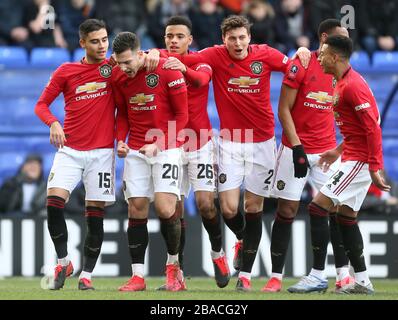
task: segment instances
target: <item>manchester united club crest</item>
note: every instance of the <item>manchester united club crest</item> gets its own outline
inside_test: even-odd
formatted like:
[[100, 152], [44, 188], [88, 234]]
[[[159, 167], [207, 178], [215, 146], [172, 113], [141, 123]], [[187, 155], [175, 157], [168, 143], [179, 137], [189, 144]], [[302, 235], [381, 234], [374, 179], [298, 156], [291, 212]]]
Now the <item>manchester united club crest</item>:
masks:
[[333, 107], [336, 107], [338, 105], [339, 99], [339, 95], [337, 94], [333, 96]]
[[278, 180], [277, 183], [277, 189], [281, 191], [282, 190], [285, 188], [286, 183], [282, 180]]
[[110, 66], [111, 65], [106, 64], [102, 65], [99, 69], [100, 73], [101, 76], [105, 78], [109, 78], [111, 76], [112, 72], [112, 67]]
[[147, 86], [151, 88], [155, 88], [158, 85], [159, 81], [159, 76], [156, 74], [150, 74], [146, 76], [146, 82]]
[[222, 184], [226, 182], [227, 178], [226, 174], [222, 173], [219, 175], [219, 182]]
[[263, 65], [262, 62], [256, 61], [254, 62], [250, 65], [250, 67], [252, 72], [257, 75], [262, 73], [263, 69]]

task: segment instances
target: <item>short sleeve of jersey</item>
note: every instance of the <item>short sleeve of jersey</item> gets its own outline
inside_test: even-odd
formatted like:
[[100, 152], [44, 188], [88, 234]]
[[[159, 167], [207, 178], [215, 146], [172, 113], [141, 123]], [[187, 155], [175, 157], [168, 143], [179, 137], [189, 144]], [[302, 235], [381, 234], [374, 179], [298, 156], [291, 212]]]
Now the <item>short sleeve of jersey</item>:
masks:
[[286, 72], [284, 76], [283, 83], [291, 88], [296, 89], [298, 89], [301, 85], [304, 79], [306, 72], [304, 68], [301, 64], [298, 58], [297, 58], [290, 62]]
[[267, 63], [272, 71], [275, 71], [286, 72], [289, 61], [289, 58], [285, 55], [276, 49], [273, 48], [266, 45], [259, 45], [260, 49], [265, 51], [266, 55]]
[[[216, 60], [217, 62], [217, 51], [220, 50], [220, 46], [214, 47], [206, 48], [198, 52], [195, 52], [191, 54], [185, 55], [183, 57], [183, 63], [190, 67], [199, 63], [205, 63], [210, 65], [212, 67]], [[218, 59], [219, 61], [219, 57], [218, 55]]]
[[176, 95], [187, 91], [187, 89], [185, 79], [183, 75], [180, 71], [169, 70], [165, 70], [163, 74], [163, 76], [165, 80], [165, 84], [167, 87], [168, 92], [172, 95]]
[[200, 72], [204, 72], [210, 75], [211, 78], [212, 74], [212, 71], [213, 73], [211, 66], [205, 63], [199, 63], [190, 67], [192, 70]]

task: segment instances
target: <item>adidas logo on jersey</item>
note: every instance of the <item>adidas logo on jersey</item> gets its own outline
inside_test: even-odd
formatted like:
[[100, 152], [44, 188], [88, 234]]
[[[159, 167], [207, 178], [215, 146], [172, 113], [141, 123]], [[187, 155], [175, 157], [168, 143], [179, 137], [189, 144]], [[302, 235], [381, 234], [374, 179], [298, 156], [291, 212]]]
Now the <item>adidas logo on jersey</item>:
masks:
[[170, 183], [169, 186], [176, 186], [176, 184], [177, 186], [176, 181], [174, 181]]
[[110, 195], [111, 194], [109, 190], [110, 189], [106, 189], [103, 194], [104, 195]]
[[205, 184], [208, 185], [213, 185], [213, 184], [212, 180], [207, 180], [209, 181]]

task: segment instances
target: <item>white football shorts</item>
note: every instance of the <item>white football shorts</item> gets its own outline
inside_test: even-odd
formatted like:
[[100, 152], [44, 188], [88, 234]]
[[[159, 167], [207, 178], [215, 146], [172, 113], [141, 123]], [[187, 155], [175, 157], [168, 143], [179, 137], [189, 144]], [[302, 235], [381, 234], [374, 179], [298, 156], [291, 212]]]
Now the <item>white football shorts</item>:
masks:
[[192, 186], [194, 192], [199, 191], [204, 191], [215, 192], [215, 176], [214, 165], [216, 160], [215, 157], [215, 148], [213, 140], [209, 140], [201, 149], [190, 152], [183, 152], [183, 169], [181, 193], [182, 196], [189, 197], [190, 186]]
[[331, 199], [335, 205], [346, 205], [355, 211], [359, 211], [360, 208], [365, 198], [372, 181], [369, 172], [369, 165], [366, 163], [358, 161], [344, 161], [340, 166], [336, 172], [326, 183], [320, 190], [320, 192]]
[[275, 178], [271, 193], [272, 197], [295, 201], [299, 201], [307, 180], [317, 193], [327, 181], [337, 170], [340, 164], [340, 158], [332, 164], [327, 172], [323, 172], [323, 169], [317, 164], [320, 158], [320, 154], [307, 154], [307, 158], [310, 166], [308, 169], [306, 177], [300, 178], [295, 178], [294, 173], [293, 154], [292, 149], [281, 144], [278, 151], [275, 172]]
[[138, 150], [130, 150], [124, 161], [123, 186], [126, 201], [132, 197], [146, 197], [153, 201], [155, 192], [173, 193], [180, 199], [180, 195], [182, 168], [182, 150], [179, 148], [174, 148], [157, 153], [157, 156], [150, 158], [138, 152]]
[[227, 140], [219, 139], [218, 144], [218, 192], [226, 191], [238, 188], [243, 184], [248, 191], [260, 196], [269, 197], [274, 178], [274, 170], [276, 158], [276, 146], [275, 137], [266, 141], [257, 143], [244, 143], [234, 142]]
[[109, 148], [97, 149], [86, 151], [81, 151], [65, 146], [59, 149], [55, 155], [52, 167], [48, 178], [47, 189], [52, 188], [61, 188], [67, 190], [70, 194], [82, 179], [86, 193], [85, 201], [105, 201], [107, 206], [115, 203], [115, 160], [114, 149]]

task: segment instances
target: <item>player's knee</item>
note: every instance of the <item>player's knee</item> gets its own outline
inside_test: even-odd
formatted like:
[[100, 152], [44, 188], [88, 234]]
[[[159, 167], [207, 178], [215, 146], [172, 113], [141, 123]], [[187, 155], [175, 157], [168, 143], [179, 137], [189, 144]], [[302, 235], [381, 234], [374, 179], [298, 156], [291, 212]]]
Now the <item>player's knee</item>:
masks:
[[235, 216], [238, 211], [238, 206], [226, 203], [222, 204], [221, 203], [221, 208], [222, 214], [225, 218], [229, 219]]
[[130, 218], [143, 219], [147, 217], [148, 214], [146, 206], [138, 203], [130, 202], [129, 203], [128, 209], [129, 217]]
[[155, 207], [156, 212], [160, 219], [168, 219], [173, 216], [176, 212], [176, 207], [171, 204], [164, 203], [160, 204], [156, 204]]
[[206, 198], [202, 198], [197, 201], [197, 206], [201, 216], [207, 219], [210, 219], [214, 217], [214, 207], [215, 209], [214, 202], [213, 203], [212, 199]]
[[246, 213], [254, 213], [261, 212], [263, 209], [263, 204], [255, 203], [247, 203], [249, 202], [245, 203], [244, 209]]
[[278, 204], [278, 208], [277, 210], [280, 216], [290, 219], [295, 218], [297, 213], [297, 206], [293, 204], [286, 203], [282, 204], [284, 205]]

